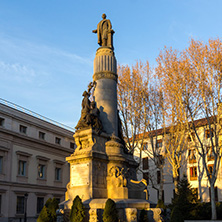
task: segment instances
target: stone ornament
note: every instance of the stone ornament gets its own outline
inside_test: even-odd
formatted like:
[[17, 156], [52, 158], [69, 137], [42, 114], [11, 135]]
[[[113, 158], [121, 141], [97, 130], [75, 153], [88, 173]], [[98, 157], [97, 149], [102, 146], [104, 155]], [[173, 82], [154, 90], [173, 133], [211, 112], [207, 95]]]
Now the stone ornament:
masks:
[[118, 79], [117, 74], [110, 72], [101, 72], [99, 73], [95, 73], [93, 76], [93, 80], [95, 81], [101, 79], [111, 79], [117, 82], [117, 77]]
[[89, 212], [89, 222], [98, 222], [97, 209], [90, 209]]
[[117, 166], [114, 166], [110, 168], [109, 172], [110, 182], [112, 183], [114, 187], [126, 187], [127, 185], [127, 179], [125, 178], [125, 174], [124, 170], [126, 169], [122, 168], [121, 168]]
[[114, 31], [112, 28], [112, 27], [111, 23], [109, 19], [106, 19], [106, 14], [103, 14], [102, 16], [103, 20], [100, 21], [97, 26], [97, 29], [96, 29], [91, 32], [96, 33], [97, 33], [98, 39], [98, 44], [103, 47], [106, 46], [111, 48], [112, 50], [113, 48], [113, 43], [112, 45], [113, 40], [112, 37], [115, 32]]
[[127, 208], [125, 209], [126, 217], [126, 221], [129, 222], [137, 222], [137, 209], [135, 208]]
[[74, 128], [78, 130], [81, 129], [91, 127], [98, 133], [100, 133], [102, 130], [103, 129], [101, 120], [99, 118], [100, 111], [99, 110], [96, 106], [96, 105], [95, 101], [90, 101], [89, 97], [94, 95], [91, 92], [94, 88], [96, 84], [95, 82], [91, 82], [88, 86], [88, 91], [84, 91], [83, 95], [82, 96], [84, 97], [82, 101], [82, 107], [80, 121], [79, 119], [77, 126]]

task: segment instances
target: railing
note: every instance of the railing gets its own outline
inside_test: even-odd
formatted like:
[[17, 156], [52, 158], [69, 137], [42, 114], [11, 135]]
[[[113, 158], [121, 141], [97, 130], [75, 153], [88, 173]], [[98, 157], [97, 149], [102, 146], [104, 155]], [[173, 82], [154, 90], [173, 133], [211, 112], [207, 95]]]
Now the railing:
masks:
[[0, 98], [0, 103], [2, 103], [2, 104], [15, 109], [22, 112], [30, 115], [37, 118], [45, 121], [60, 127], [70, 131], [74, 132], [74, 128], [70, 127], [56, 121], [50, 119], [39, 114], [27, 109], [23, 107], [8, 101], [4, 99]]

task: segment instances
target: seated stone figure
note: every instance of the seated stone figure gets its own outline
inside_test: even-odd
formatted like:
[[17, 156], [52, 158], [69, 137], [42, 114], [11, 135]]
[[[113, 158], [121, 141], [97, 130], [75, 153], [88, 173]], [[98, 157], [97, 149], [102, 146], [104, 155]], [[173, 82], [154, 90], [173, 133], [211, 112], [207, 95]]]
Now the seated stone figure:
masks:
[[77, 130], [89, 127], [90, 126], [94, 129], [95, 129], [97, 133], [100, 133], [102, 131], [103, 127], [102, 128], [102, 123], [99, 118], [100, 111], [99, 110], [96, 106], [96, 105], [95, 101], [90, 102], [89, 98], [90, 96], [90, 91], [92, 87], [87, 91], [89, 92], [85, 91], [84, 92], [82, 96], [84, 97], [82, 101], [82, 107], [80, 120], [78, 122], [77, 126], [75, 127]]
[[96, 104], [93, 100], [91, 103], [90, 110], [90, 116], [91, 126], [99, 132], [101, 131], [103, 127], [102, 128], [102, 124], [99, 118], [100, 111], [99, 110], [96, 106]]
[[89, 93], [85, 91], [84, 92], [82, 96], [84, 97], [82, 101], [82, 107], [80, 120], [78, 122], [77, 126], [75, 127], [77, 130], [89, 126], [90, 122], [89, 116], [90, 110], [90, 106]]

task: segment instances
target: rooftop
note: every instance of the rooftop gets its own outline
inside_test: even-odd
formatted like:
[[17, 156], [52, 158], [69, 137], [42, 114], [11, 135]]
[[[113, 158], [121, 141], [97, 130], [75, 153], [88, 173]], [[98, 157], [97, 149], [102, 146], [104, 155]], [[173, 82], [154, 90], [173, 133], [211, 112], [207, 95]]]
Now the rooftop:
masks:
[[49, 118], [43, 116], [37, 113], [23, 107], [8, 101], [4, 99], [0, 98], [0, 104], [2, 104], [17, 110], [26, 114], [30, 115], [34, 117], [42, 120], [55, 125], [57, 126], [73, 132], [75, 131], [74, 128], [68, 126], [53, 120]]

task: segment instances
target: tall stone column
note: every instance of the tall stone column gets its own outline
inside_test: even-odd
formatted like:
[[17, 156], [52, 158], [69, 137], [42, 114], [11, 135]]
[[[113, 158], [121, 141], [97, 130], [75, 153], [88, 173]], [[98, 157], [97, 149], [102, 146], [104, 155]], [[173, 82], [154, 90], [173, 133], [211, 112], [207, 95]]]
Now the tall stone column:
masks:
[[100, 111], [100, 118], [102, 122], [104, 131], [111, 136], [114, 132], [114, 136], [118, 136], [118, 129], [117, 106], [117, 68], [116, 59], [113, 50], [109, 47], [101, 47], [97, 49], [96, 55], [94, 61], [94, 72], [93, 79], [96, 83], [94, 94], [95, 99], [97, 107]]

